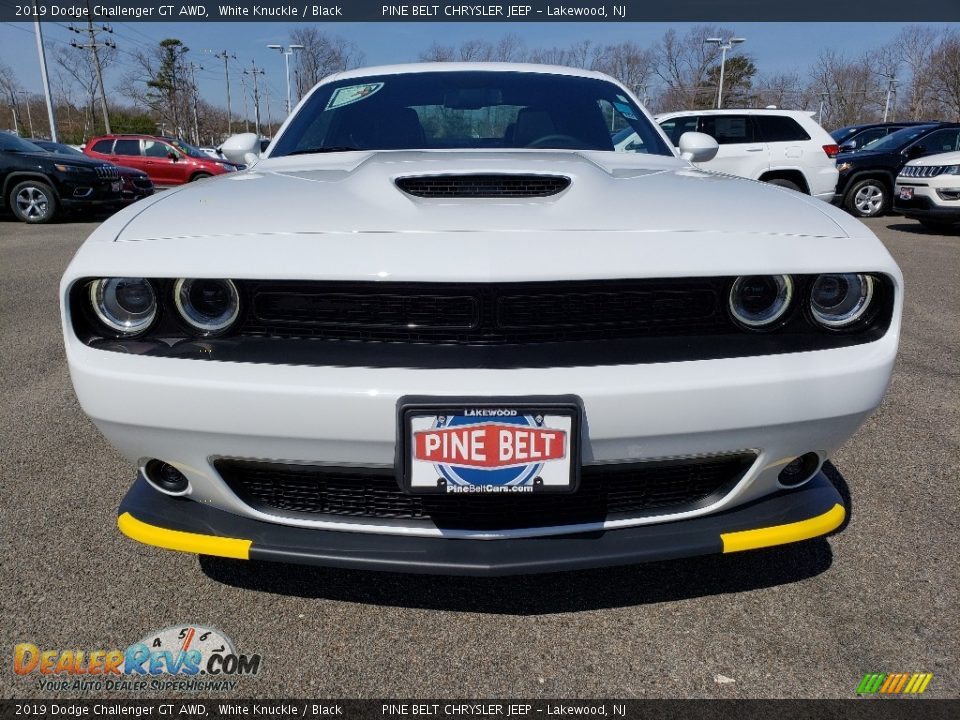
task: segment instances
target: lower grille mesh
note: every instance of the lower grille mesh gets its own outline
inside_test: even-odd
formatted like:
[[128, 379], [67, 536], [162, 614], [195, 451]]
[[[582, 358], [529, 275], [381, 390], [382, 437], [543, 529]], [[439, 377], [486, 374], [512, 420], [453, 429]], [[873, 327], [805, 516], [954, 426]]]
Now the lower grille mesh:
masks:
[[248, 505], [264, 512], [296, 516], [328, 515], [357, 519], [429, 520], [444, 529], [491, 530], [557, 526], [603, 521], [609, 514], [622, 513], [646, 514], [695, 508], [719, 498], [738, 480], [754, 461], [754, 454], [741, 454], [673, 461], [591, 466], [583, 467], [579, 491], [570, 494], [410, 495], [401, 491], [392, 471], [289, 465], [220, 459], [214, 465], [232, 490]]

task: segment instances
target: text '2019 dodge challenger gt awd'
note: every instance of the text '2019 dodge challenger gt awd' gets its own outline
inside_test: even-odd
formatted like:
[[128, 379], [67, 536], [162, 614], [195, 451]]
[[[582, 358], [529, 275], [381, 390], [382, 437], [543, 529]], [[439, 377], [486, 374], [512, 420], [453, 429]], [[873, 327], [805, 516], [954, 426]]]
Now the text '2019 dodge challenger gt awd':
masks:
[[[842, 211], [792, 191], [693, 168], [717, 151], [712, 138], [693, 132], [680, 139], [680, 158], [628, 89], [600, 73], [533, 65], [433, 64], [349, 71], [325, 79], [303, 100], [267, 151], [250, 169], [148, 198], [110, 218], [81, 247], [61, 282], [63, 321], [70, 372], [82, 407], [108, 439], [140, 470], [119, 511], [122, 532], [150, 545], [203, 554], [387, 570], [474, 574], [539, 572], [744, 550], [821, 536], [842, 525], [845, 504], [820, 467], [880, 404], [895, 362], [902, 302], [902, 275], [875, 235]], [[612, 138], [628, 127], [638, 136], [628, 151], [616, 151]], [[246, 141], [241, 135], [224, 146], [240, 153]]]

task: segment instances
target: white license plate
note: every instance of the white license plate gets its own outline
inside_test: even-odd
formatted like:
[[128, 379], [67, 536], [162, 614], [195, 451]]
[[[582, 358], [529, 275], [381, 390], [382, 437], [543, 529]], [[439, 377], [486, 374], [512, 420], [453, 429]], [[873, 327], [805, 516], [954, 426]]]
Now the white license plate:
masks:
[[914, 188], [910, 187], [901, 187], [899, 190], [899, 199], [904, 200], [912, 200], [914, 193]]
[[122, 181], [115, 181], [111, 183], [111, 187], [112, 191], [116, 192], [121, 190], [122, 185]]
[[579, 475], [579, 407], [574, 405], [473, 404], [468, 401], [457, 405], [406, 407], [400, 413], [404, 456], [401, 470], [403, 489], [413, 493], [479, 494], [498, 493], [570, 492], [575, 489]]

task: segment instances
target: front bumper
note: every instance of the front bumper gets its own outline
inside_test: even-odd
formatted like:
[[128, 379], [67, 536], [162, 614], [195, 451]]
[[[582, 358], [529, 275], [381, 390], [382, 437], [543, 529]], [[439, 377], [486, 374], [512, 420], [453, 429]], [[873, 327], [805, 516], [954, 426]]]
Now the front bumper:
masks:
[[159, 494], [140, 475], [120, 506], [118, 524], [122, 532], [136, 541], [172, 550], [240, 559], [265, 560], [371, 570], [483, 576], [539, 573], [628, 564], [755, 549], [815, 538], [833, 531], [842, 524], [847, 514], [839, 494], [822, 472], [797, 490], [784, 491], [721, 513], [674, 522], [565, 536], [481, 540], [383, 535], [291, 527], [242, 517], [199, 503]]
[[[893, 206], [896, 211], [909, 218], [928, 220], [945, 224], [954, 223], [960, 223], [960, 202], [954, 201], [944, 201], [934, 197], [935, 188], [913, 184], [904, 183], [898, 184], [894, 197]], [[914, 197], [910, 200], [903, 200], [899, 198], [900, 187], [914, 187]]]

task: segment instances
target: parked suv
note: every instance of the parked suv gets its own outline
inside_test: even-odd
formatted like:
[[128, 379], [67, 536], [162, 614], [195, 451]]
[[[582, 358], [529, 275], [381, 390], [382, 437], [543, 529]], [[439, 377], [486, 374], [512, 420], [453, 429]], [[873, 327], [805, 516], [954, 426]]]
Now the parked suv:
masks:
[[156, 185], [173, 186], [237, 170], [238, 166], [224, 160], [218, 160], [180, 140], [143, 135], [112, 135], [93, 138], [87, 142], [84, 151], [87, 156], [142, 170], [147, 173]]
[[0, 184], [3, 188], [0, 203], [22, 221], [35, 224], [50, 222], [65, 209], [85, 209], [118, 205], [121, 200], [121, 183], [118, 171], [114, 166], [84, 157], [66, 157], [55, 155], [32, 143], [6, 132], [0, 132]]
[[960, 151], [930, 156], [909, 162], [901, 171], [896, 182], [896, 190], [893, 201], [895, 210], [910, 218], [917, 220], [926, 227], [936, 230], [960, 227]]
[[667, 113], [655, 117], [675, 146], [685, 132], [696, 131], [712, 135], [719, 144], [718, 154], [713, 160], [700, 164], [701, 168], [763, 181], [809, 194], [825, 201], [833, 201], [838, 176], [834, 160], [839, 148], [833, 139], [813, 118], [809, 112], [763, 109], [738, 110], [726, 109]]
[[871, 217], [879, 215], [890, 209], [896, 177], [905, 164], [910, 160], [960, 149], [960, 123], [938, 123], [934, 122], [904, 128], [871, 143], [856, 152], [842, 153], [837, 156], [836, 163], [840, 174], [837, 189], [837, 202], [854, 215], [860, 217]]
[[[121, 182], [121, 195], [123, 204], [126, 205], [153, 194], [154, 186], [148, 175], [142, 171], [124, 166], [115, 166], [118, 170]], [[49, 152], [74, 158], [79, 157], [86, 158], [83, 151], [66, 144], [40, 139], [33, 139], [29, 141]]]
[[843, 127], [829, 133], [839, 145], [841, 152], [851, 152], [859, 149], [872, 142], [880, 139], [896, 131], [909, 127], [925, 124], [917, 121], [903, 121], [899, 122], [861, 124]]

